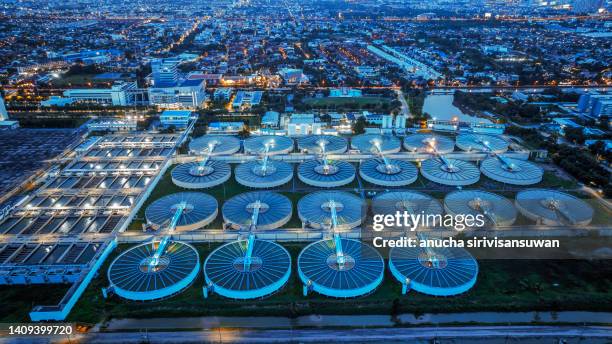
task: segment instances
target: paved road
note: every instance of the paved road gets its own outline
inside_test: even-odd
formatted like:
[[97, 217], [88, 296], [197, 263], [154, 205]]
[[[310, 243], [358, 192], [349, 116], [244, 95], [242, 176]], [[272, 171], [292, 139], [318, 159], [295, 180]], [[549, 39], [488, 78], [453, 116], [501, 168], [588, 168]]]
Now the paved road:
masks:
[[553, 340], [575, 338], [582, 338], [594, 341], [598, 338], [601, 342], [612, 340], [612, 327], [586, 327], [522, 326], [475, 326], [473, 327], [455, 327], [439, 328], [433, 327], [411, 328], [383, 328], [340, 330], [229, 330], [209, 330], [182, 332], [150, 332], [146, 334], [137, 332], [125, 333], [92, 333], [81, 335], [74, 335], [69, 338], [65, 336], [28, 338], [12, 338], [4, 337], [0, 338], [0, 343], [56, 343], [60, 342], [81, 343], [212, 343], [278, 343], [289, 342], [312, 343], [335, 342], [401, 342], [418, 340], [447, 339], [461, 339], [465, 342], [470, 339], [476, 339], [512, 338], [514, 342], [523, 339], [534, 339], [541, 340], [545, 338]]
[[398, 98], [402, 105], [401, 108], [401, 112], [406, 118], [411, 117], [409, 106], [403, 93], [401, 89], [397, 89], [394, 91], [396, 91]]

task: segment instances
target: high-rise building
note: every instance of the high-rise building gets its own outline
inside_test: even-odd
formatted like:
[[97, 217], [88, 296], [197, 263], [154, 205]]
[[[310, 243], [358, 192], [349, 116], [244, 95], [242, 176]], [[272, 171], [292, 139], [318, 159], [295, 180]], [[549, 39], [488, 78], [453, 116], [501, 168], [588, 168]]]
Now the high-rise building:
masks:
[[590, 93], [585, 93], [581, 95], [578, 101], [577, 106], [577, 110], [582, 113], [588, 114], [592, 117], [604, 117], [612, 115], [612, 94], [608, 93], [601, 93], [594, 92]]
[[152, 74], [155, 87], [171, 87], [176, 86], [179, 78], [178, 67], [180, 60], [177, 58], [162, 58], [160, 59], [155, 59], [151, 61]]
[[604, 117], [608, 117], [612, 116], [612, 100], [610, 99], [601, 98], [596, 101], [593, 105], [591, 112], [591, 116], [594, 117], [599, 118]]

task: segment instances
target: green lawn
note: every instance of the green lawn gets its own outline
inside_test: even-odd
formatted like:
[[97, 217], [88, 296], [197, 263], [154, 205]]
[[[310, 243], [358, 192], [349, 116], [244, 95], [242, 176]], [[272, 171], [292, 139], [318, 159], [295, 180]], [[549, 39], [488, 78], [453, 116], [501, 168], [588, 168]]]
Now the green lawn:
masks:
[[[573, 310], [609, 311], [612, 306], [612, 266], [605, 261], [497, 260], [493, 261], [485, 260], [479, 261], [480, 272], [476, 286], [466, 294], [447, 298], [427, 296], [413, 291], [406, 295], [401, 295], [401, 285], [387, 272], [383, 283], [373, 294], [348, 301], [327, 298], [314, 293], [304, 297], [302, 293], [302, 285], [296, 273], [296, 259], [304, 244], [284, 243], [292, 256], [293, 264], [292, 277], [283, 290], [263, 300], [240, 301], [229, 300], [212, 293], [207, 300], [202, 296], [203, 275], [199, 275], [196, 281], [187, 290], [169, 299], [144, 304], [126, 301], [116, 296], [104, 300], [100, 290], [108, 285], [105, 272], [114, 257], [109, 257], [97, 278], [93, 280], [70, 315], [68, 320], [92, 323], [108, 318], [202, 316], [210, 315], [225, 316], [250, 316], [255, 315], [294, 316], [310, 314], [377, 314], [480, 311], [550, 311]], [[197, 246], [202, 261], [219, 244], [203, 244]], [[121, 244], [115, 255], [129, 247]]]
[[578, 187], [577, 181], [573, 180], [562, 178], [557, 175], [553, 172], [549, 171], [545, 171], [542, 180], [543, 181], [536, 186], [541, 187], [553, 188], [557, 189], [559, 188], [568, 189], [574, 189]]
[[29, 322], [29, 313], [35, 305], [54, 305], [58, 304], [69, 289], [70, 285], [55, 284], [53, 285], [36, 285], [0, 286], [0, 323], [4, 323]]
[[[76, 75], [63, 76], [57, 79], [52, 79], [51, 82], [54, 86], [85, 85], [88, 83], [93, 83], [91, 84], [100, 83], [105, 80], [94, 80], [97, 74], [74, 74]], [[107, 81], [112, 82], [113, 81]]]

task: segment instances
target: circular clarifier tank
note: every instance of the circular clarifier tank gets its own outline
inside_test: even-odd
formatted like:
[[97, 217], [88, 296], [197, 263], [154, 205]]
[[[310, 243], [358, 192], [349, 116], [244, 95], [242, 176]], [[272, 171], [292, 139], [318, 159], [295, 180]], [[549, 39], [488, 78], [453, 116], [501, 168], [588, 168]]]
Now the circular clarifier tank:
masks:
[[311, 136], [302, 137], [297, 140], [299, 150], [304, 151], [310, 153], [320, 154], [324, 152], [328, 154], [339, 154], [344, 153], [347, 149], [348, 144], [346, 139], [338, 136], [330, 135], [309, 135]]
[[292, 151], [294, 146], [294, 142], [291, 138], [284, 136], [262, 135], [264, 136], [256, 136], [248, 138], [244, 142], [244, 147], [245, 153], [250, 154], [263, 154], [267, 151], [269, 155], [282, 154], [286, 154]]
[[319, 241], [311, 244], [304, 248], [298, 257], [298, 274], [306, 288], [326, 296], [338, 298], [351, 298], [370, 294], [382, 283], [384, 271], [384, 262], [380, 254], [372, 247], [356, 240], [340, 238], [344, 261], [343, 265], [338, 263], [336, 245], [333, 239]]
[[457, 137], [456, 145], [462, 150], [467, 151], [487, 152], [492, 153], [502, 153], [508, 150], [508, 142], [499, 136], [482, 134], [462, 134]]
[[381, 153], [386, 154], [399, 152], [401, 149], [401, 145], [400, 141], [397, 137], [389, 135], [369, 134], [364, 134], [353, 137], [351, 140], [351, 147], [358, 150], [363, 153]]
[[349, 230], [360, 225], [366, 214], [364, 201], [359, 197], [351, 193], [340, 191], [318, 191], [307, 195], [301, 198], [298, 203], [298, 215], [302, 222], [307, 226], [317, 229], [327, 229], [331, 227], [332, 223], [332, 205], [337, 215], [337, 225], [336, 230]]
[[475, 259], [463, 248], [445, 248], [429, 249], [417, 247], [397, 247], [391, 249], [389, 255], [389, 268], [394, 277], [408, 288], [424, 294], [439, 296], [450, 296], [464, 293], [475, 285], [478, 273], [478, 265]]
[[515, 203], [518, 210], [525, 216], [543, 225], [556, 226], [572, 225], [583, 226], [587, 225], [591, 222], [594, 212], [592, 207], [584, 201], [572, 195], [554, 190], [546, 189], [529, 189], [521, 191], [517, 194]]
[[155, 263], [154, 256], [160, 242], [142, 244], [129, 249], [118, 256], [111, 264], [107, 276], [115, 294], [123, 298], [136, 301], [147, 301], [163, 299], [179, 293], [191, 285], [197, 276], [200, 268], [198, 251], [190, 245], [182, 242], [170, 241]]
[[392, 159], [373, 158], [363, 162], [360, 167], [360, 176], [366, 181], [373, 184], [392, 187], [403, 186], [408, 185], [416, 181], [418, 174], [418, 169], [410, 162]]
[[227, 181], [231, 176], [231, 167], [225, 162], [209, 160], [204, 164], [197, 162], [181, 164], [177, 165], [171, 172], [172, 180], [175, 185], [185, 188], [190, 189], [210, 188], [221, 184]]
[[273, 294], [286, 284], [291, 274], [291, 258], [288, 252], [281, 246], [273, 242], [254, 239], [250, 264], [245, 264], [248, 247], [248, 240], [242, 240], [228, 243], [218, 248], [209, 255], [204, 264], [204, 272], [207, 285], [212, 287], [212, 291], [227, 298], [238, 299], [250, 299], [261, 298]]
[[420, 133], [418, 134], [408, 135], [404, 140], [403, 144], [405, 149], [410, 152], [421, 153], [432, 153], [437, 152], [441, 154], [451, 153], [454, 149], [455, 143], [452, 138], [445, 136], [428, 133]]
[[215, 198], [207, 194], [198, 192], [181, 192], [165, 196], [155, 201], [148, 206], [145, 211], [145, 216], [147, 223], [157, 229], [163, 228], [169, 225], [175, 215], [178, 207], [185, 206], [176, 224], [175, 230], [179, 231], [184, 230], [194, 230], [205, 226], [212, 222], [216, 217], [218, 212], [218, 204]]
[[237, 182], [245, 186], [255, 188], [270, 188], [279, 186], [289, 182], [293, 177], [293, 166], [283, 161], [268, 160], [265, 164], [263, 161], [252, 161], [241, 164], [235, 168], [235, 177]]
[[532, 185], [541, 182], [544, 172], [542, 168], [531, 162], [517, 159], [496, 156], [485, 159], [481, 164], [480, 171], [486, 176], [494, 180], [504, 183], [515, 185]]
[[337, 187], [351, 183], [355, 177], [355, 167], [350, 163], [342, 161], [331, 161], [325, 162], [322, 160], [310, 160], [300, 164], [298, 168], [298, 178], [303, 182], [309, 185], [326, 188]]
[[502, 196], [489, 192], [478, 190], [466, 190], [464, 191], [457, 191], [447, 194], [444, 200], [444, 207], [447, 213], [455, 216], [460, 215], [464, 216], [469, 214], [475, 216], [479, 215], [484, 216], [485, 226], [489, 227], [496, 226], [500, 227], [512, 225], [515, 221], [517, 216], [517, 212], [511, 201]]
[[192, 154], [201, 155], [230, 155], [240, 151], [240, 141], [237, 137], [225, 135], [205, 135], [200, 137], [192, 139], [189, 144], [189, 149]]
[[474, 165], [465, 161], [455, 159], [445, 158], [439, 156], [425, 160], [421, 164], [421, 174], [427, 179], [440, 184], [455, 186], [462, 186], [474, 184], [480, 180], [480, 170]]
[[257, 225], [257, 229], [262, 230], [275, 229], [283, 226], [291, 219], [292, 213], [292, 205], [289, 199], [285, 196], [278, 193], [266, 191], [255, 191], [240, 194], [231, 198], [225, 202], [222, 208], [222, 212], [225, 223], [229, 224], [234, 228], [249, 228], [252, 224], [253, 214], [258, 208]]

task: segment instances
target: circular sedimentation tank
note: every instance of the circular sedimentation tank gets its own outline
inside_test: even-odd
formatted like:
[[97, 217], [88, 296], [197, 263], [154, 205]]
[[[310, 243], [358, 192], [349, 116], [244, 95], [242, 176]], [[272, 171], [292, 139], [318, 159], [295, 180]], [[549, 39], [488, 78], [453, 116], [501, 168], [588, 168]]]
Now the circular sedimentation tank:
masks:
[[[392, 191], [379, 194], [374, 197], [372, 203], [372, 210], [373, 214], [394, 215], [399, 211], [401, 213], [406, 212], [409, 214], [422, 214], [424, 215], [443, 216], [443, 208], [439, 201], [428, 195], [423, 193], [412, 191], [402, 191]], [[419, 224], [418, 228], [423, 228]]]
[[515, 204], [518, 210], [525, 216], [536, 222], [546, 225], [554, 226], [565, 225], [577, 225], [581, 226], [588, 225], [592, 220], [594, 212], [592, 207], [584, 201], [572, 195], [554, 190], [546, 189], [527, 189], [519, 192], [516, 196]]
[[285, 248], [273, 242], [254, 239], [250, 265], [245, 266], [244, 262], [247, 251], [248, 241], [242, 240], [228, 243], [214, 250], [206, 259], [204, 265], [204, 272], [206, 284], [212, 287], [212, 291], [227, 298], [238, 299], [252, 299], [264, 297], [273, 294], [285, 285], [291, 275], [291, 257]]
[[309, 153], [313, 153], [320, 154], [324, 152], [328, 154], [338, 154], [343, 153], [347, 150], [348, 144], [346, 139], [342, 137], [331, 135], [309, 135], [311, 136], [302, 137], [297, 139], [298, 149], [301, 151], [305, 151]]
[[267, 154], [271, 155], [280, 154], [286, 154], [291, 152], [294, 147], [294, 143], [292, 139], [285, 136], [263, 135], [261, 136], [256, 136], [248, 138], [244, 142], [244, 149], [245, 153], [250, 154], [264, 154], [267, 148]]
[[343, 265], [337, 264], [335, 243], [333, 239], [319, 241], [311, 244], [304, 248], [298, 257], [298, 274], [305, 287], [311, 290], [326, 296], [338, 298], [350, 298], [370, 294], [382, 283], [384, 272], [384, 262], [382, 257], [375, 249], [356, 240], [340, 238], [345, 261]]
[[504, 183], [515, 185], [532, 185], [541, 182], [544, 172], [542, 168], [531, 162], [522, 160], [496, 156], [485, 159], [481, 164], [480, 171], [486, 176], [494, 180]]
[[123, 298], [136, 301], [147, 301], [167, 298], [180, 292], [191, 285], [196, 278], [200, 268], [199, 256], [197, 250], [189, 244], [176, 241], [170, 241], [155, 264], [153, 263], [154, 255], [160, 242], [147, 243], [136, 246], [125, 251], [114, 260], [108, 270], [107, 276], [114, 293]]
[[178, 220], [175, 228], [177, 231], [198, 229], [207, 225], [213, 221], [216, 217], [218, 212], [218, 204], [215, 198], [207, 194], [199, 192], [180, 192], [165, 196], [156, 200], [147, 207], [145, 211], [145, 216], [147, 223], [156, 229], [159, 229], [168, 226], [171, 222], [179, 206], [184, 205], [184, 209], [181, 214]]
[[293, 177], [293, 167], [288, 163], [280, 161], [268, 160], [266, 164], [264, 165], [263, 161], [252, 161], [241, 164], [235, 168], [235, 177], [237, 182], [245, 186], [255, 188], [270, 188], [279, 186], [289, 182]]
[[326, 164], [320, 160], [310, 160], [300, 164], [298, 167], [298, 178], [303, 182], [309, 185], [320, 187], [329, 188], [342, 186], [351, 183], [355, 177], [355, 167], [350, 163], [342, 161], [333, 161]]
[[229, 164], [219, 161], [208, 160], [205, 164], [197, 162], [187, 163], [178, 165], [172, 170], [171, 175], [173, 183], [178, 186], [189, 189], [210, 188], [221, 184], [227, 181], [231, 176], [231, 169]]
[[237, 195], [231, 198], [224, 203], [222, 209], [223, 218], [225, 223], [229, 224], [234, 228], [248, 228], [253, 225], [252, 220], [255, 207], [259, 208], [257, 223], [257, 229], [262, 230], [275, 229], [284, 225], [291, 219], [292, 213], [292, 205], [290, 200], [285, 196], [278, 193], [267, 191], [254, 191]]
[[298, 203], [298, 215], [304, 225], [317, 229], [327, 229], [331, 227], [332, 223], [332, 215], [331, 204], [335, 205], [337, 217], [337, 225], [336, 230], [349, 230], [360, 225], [366, 214], [364, 201], [359, 197], [351, 193], [340, 191], [318, 191], [307, 195], [301, 198]]
[[455, 143], [453, 139], [445, 136], [429, 133], [419, 133], [406, 136], [404, 139], [403, 144], [405, 149], [410, 152], [421, 153], [432, 153], [437, 152], [440, 154], [444, 154], [453, 152]]
[[356, 136], [351, 139], [351, 147], [358, 150], [362, 153], [381, 153], [386, 154], [399, 152], [401, 148], [400, 140], [396, 137], [391, 135], [367, 134], [363, 134]]
[[494, 153], [502, 153], [508, 150], [508, 143], [502, 138], [498, 136], [482, 134], [462, 134], [457, 137], [456, 144], [461, 150], [468, 151], [472, 151]]
[[417, 247], [412, 248], [402, 247], [391, 248], [389, 255], [389, 268], [394, 277], [408, 288], [424, 294], [439, 296], [450, 296], [464, 293], [475, 285], [478, 273], [478, 264], [468, 251], [462, 248], [443, 248], [429, 249]]
[[383, 186], [395, 187], [408, 185], [416, 181], [418, 176], [418, 169], [410, 162], [392, 159], [386, 159], [374, 158], [365, 161], [361, 164], [359, 169], [360, 175], [364, 180], [370, 183]]
[[425, 160], [421, 164], [421, 175], [431, 181], [441, 184], [453, 186], [462, 186], [474, 184], [480, 180], [480, 171], [476, 166], [468, 162], [460, 160], [447, 158], [445, 159], [439, 156]]
[[201, 155], [230, 155], [240, 151], [240, 141], [237, 137], [226, 135], [205, 135], [200, 137], [192, 139], [189, 144], [189, 149], [192, 154]]
[[485, 219], [485, 226], [489, 227], [494, 226], [511, 226], [515, 221], [517, 216], [517, 212], [511, 201], [502, 196], [489, 192], [477, 190], [467, 190], [463, 191], [457, 191], [447, 194], [444, 200], [444, 207], [447, 213], [453, 215], [484, 215]]

